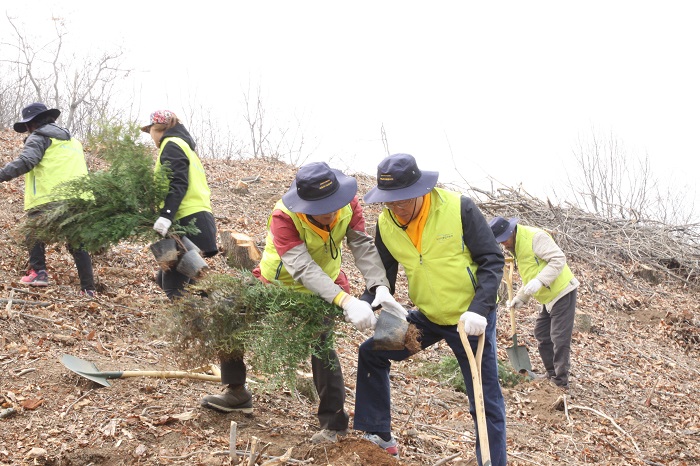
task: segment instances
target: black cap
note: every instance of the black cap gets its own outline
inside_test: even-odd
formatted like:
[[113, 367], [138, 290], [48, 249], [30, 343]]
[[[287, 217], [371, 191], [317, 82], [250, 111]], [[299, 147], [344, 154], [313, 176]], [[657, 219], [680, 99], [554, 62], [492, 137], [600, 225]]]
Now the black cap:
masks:
[[22, 109], [22, 119], [14, 124], [14, 130], [19, 133], [25, 133], [28, 129], [26, 123], [31, 121], [40, 116], [46, 114], [53, 116], [54, 120], [57, 119], [61, 112], [57, 109], [47, 109], [46, 105], [42, 103], [33, 103]]

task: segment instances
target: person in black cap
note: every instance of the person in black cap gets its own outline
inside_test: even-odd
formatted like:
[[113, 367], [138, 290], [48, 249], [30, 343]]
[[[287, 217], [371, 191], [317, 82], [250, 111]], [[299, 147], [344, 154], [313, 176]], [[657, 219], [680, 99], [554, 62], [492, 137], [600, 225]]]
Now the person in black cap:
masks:
[[[287, 193], [277, 202], [269, 219], [266, 243], [260, 264], [253, 271], [254, 275], [266, 283], [274, 282], [299, 291], [318, 294], [321, 298], [342, 308], [346, 320], [362, 331], [375, 328], [376, 320], [372, 307], [381, 305], [383, 309], [404, 317], [406, 310], [395, 301], [389, 292], [386, 274], [372, 239], [365, 231], [365, 222], [362, 208], [357, 197], [357, 180], [329, 167], [325, 162], [314, 162], [301, 167]], [[312, 356], [313, 379], [320, 398], [318, 412], [320, 430], [311, 439], [313, 443], [335, 442], [338, 436], [347, 434], [348, 415], [344, 407], [345, 389], [340, 363], [334, 350], [322, 358]], [[237, 411], [252, 412], [251, 394], [245, 389], [246, 369], [242, 359], [221, 362], [222, 383], [228, 386], [222, 395], [207, 395], [202, 401], [202, 406], [226, 412]], [[341, 247], [345, 238], [357, 267], [363, 275], [367, 289], [375, 293], [372, 305], [351, 295], [348, 278], [341, 269], [342, 261]]]
[[[399, 264], [403, 266], [408, 282], [409, 297], [416, 307], [406, 317], [421, 333], [419, 340], [423, 350], [443, 339], [450, 346], [459, 363], [466, 386], [477, 435], [476, 447], [477, 457], [481, 465], [479, 435], [488, 435], [492, 465], [506, 465], [506, 421], [504, 401], [499, 383], [496, 341], [497, 293], [503, 273], [504, 259], [502, 251], [492, 234], [485, 218], [471, 199], [458, 193], [437, 188], [438, 172], [420, 170], [413, 155], [395, 154], [384, 159], [377, 168], [377, 185], [364, 196], [367, 203], [383, 203], [385, 207], [378, 217], [375, 240], [393, 292]], [[359, 346], [354, 428], [365, 432], [364, 437], [380, 446], [393, 455], [398, 456], [398, 443], [391, 431], [390, 371], [391, 361], [401, 361], [411, 356], [408, 350], [375, 350], [372, 337]], [[462, 320], [472, 348], [476, 349], [478, 335], [486, 334], [481, 370], [488, 433], [479, 432], [476, 421], [473, 387], [469, 363], [456, 326]]]
[[[19, 133], [29, 133], [19, 157], [5, 165], [0, 171], [0, 182], [8, 181], [25, 174], [24, 208], [29, 218], [40, 215], [48, 203], [63, 199], [58, 195], [53, 193], [53, 189], [60, 184], [88, 173], [82, 145], [77, 139], [73, 138], [67, 129], [62, 128], [54, 123], [60, 114], [59, 109], [49, 109], [42, 103], [33, 103], [22, 109], [22, 119], [14, 124], [14, 130]], [[41, 287], [48, 286], [49, 278], [46, 268], [45, 243], [30, 239], [29, 269], [19, 282], [24, 285]], [[67, 245], [74, 259], [80, 280], [81, 293], [89, 297], [94, 297], [95, 289], [91, 258], [86, 251]]]
[[519, 273], [524, 284], [507, 306], [521, 309], [532, 297], [542, 305], [535, 324], [534, 335], [538, 342], [538, 350], [549, 380], [564, 391], [569, 391], [570, 351], [579, 281], [575, 277], [567, 264], [565, 255], [549, 234], [541, 229], [520, 224], [518, 218], [506, 219], [502, 217], [496, 217], [489, 222], [496, 241], [513, 254]]
[[[149, 124], [142, 127], [142, 132], [149, 134], [158, 149], [155, 169], [158, 173], [163, 165], [169, 167], [169, 188], [160, 211], [160, 215], [153, 225], [153, 229], [161, 235], [166, 236], [174, 220], [185, 226], [194, 223], [200, 232], [187, 237], [201, 250], [203, 256], [207, 258], [215, 256], [218, 252], [216, 241], [216, 226], [211, 204], [210, 193], [204, 168], [197, 154], [195, 141], [173, 111], [165, 110], [157, 110], [151, 114]], [[156, 281], [170, 300], [180, 297], [185, 287], [194, 281], [174, 268], [164, 272], [160, 270], [156, 276]]]

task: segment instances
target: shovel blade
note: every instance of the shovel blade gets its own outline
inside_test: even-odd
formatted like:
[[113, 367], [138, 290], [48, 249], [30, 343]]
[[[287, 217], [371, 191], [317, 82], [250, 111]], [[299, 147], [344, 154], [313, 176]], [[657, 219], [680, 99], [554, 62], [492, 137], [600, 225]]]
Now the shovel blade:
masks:
[[111, 383], [107, 379], [106, 375], [102, 375], [94, 363], [66, 354], [64, 354], [60, 360], [64, 366], [73, 372], [97, 383], [103, 386], [110, 387]]
[[506, 349], [509, 360], [512, 366], [516, 372], [521, 373], [530, 373], [532, 370], [532, 366], [530, 361], [529, 354], [526, 347], [522, 345], [516, 346], [507, 347]]

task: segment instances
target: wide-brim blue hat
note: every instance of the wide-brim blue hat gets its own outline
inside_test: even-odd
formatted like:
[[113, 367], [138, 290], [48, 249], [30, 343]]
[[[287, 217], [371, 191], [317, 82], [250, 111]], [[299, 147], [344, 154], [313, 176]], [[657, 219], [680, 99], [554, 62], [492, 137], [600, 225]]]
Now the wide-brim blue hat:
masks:
[[437, 184], [439, 172], [433, 171], [422, 171], [418, 168], [415, 158], [408, 154], [394, 154], [387, 157], [378, 165], [377, 174], [377, 186], [370, 190], [364, 197], [364, 201], [368, 203], [395, 202], [420, 197], [431, 191]]
[[29, 105], [22, 109], [22, 119], [14, 124], [13, 129], [19, 133], [25, 133], [28, 129], [26, 123], [29, 122], [38, 117], [45, 114], [51, 115], [55, 119], [57, 119], [61, 112], [57, 109], [48, 109], [45, 104], [36, 102]]
[[489, 223], [490, 226], [495, 238], [498, 243], [501, 243], [509, 239], [519, 221], [519, 218], [512, 218], [509, 220], [499, 216], [492, 219]]
[[343, 174], [340, 170], [332, 169], [324, 162], [314, 162], [303, 166], [299, 170], [287, 193], [282, 196], [282, 201], [289, 210], [296, 213], [303, 213], [309, 215], [323, 215], [336, 211], [350, 203], [357, 193], [357, 180], [353, 177]]

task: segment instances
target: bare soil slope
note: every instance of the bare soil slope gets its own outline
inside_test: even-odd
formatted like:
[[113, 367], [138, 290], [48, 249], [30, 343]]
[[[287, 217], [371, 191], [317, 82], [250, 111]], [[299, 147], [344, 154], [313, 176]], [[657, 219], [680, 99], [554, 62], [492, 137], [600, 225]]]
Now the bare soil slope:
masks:
[[[313, 392], [265, 391], [260, 387], [261, 375], [251, 368], [250, 387], [254, 393], [255, 414], [219, 414], [199, 407], [201, 396], [221, 390], [216, 383], [185, 379], [127, 378], [113, 380], [112, 387], [103, 387], [69, 371], [58, 361], [61, 355], [70, 354], [95, 363], [100, 370], [182, 370], [152, 324], [169, 303], [152, 279], [157, 267], [146, 244], [123, 244], [93, 258], [99, 289], [97, 301], [79, 297], [77, 277], [71, 257], [62, 245], [50, 245], [47, 256], [51, 285], [44, 289], [22, 289], [18, 283], [26, 268], [26, 253], [15, 230], [23, 220], [22, 179], [0, 184], [3, 206], [0, 216], [0, 411], [13, 409], [15, 413], [0, 419], [0, 464], [89, 465], [201, 465], [253, 464], [240, 455], [233, 462], [228, 454], [230, 421], [238, 422], [237, 450], [244, 455], [255, 441], [264, 449], [256, 464], [272, 461], [292, 448], [288, 464], [329, 465], [475, 465], [473, 428], [466, 395], [419, 375], [421, 367], [451, 354], [447, 347], [441, 344], [392, 367], [393, 425], [401, 444], [401, 460], [395, 460], [354, 432], [336, 445], [312, 447], [307, 439], [317, 430]], [[562, 411], [553, 407], [559, 394], [546, 383], [525, 382], [504, 390], [507, 406], [510, 465], [606, 464], [627, 465], [700, 465], [700, 376], [697, 290], [685, 290], [675, 283], [645, 284], [628, 272], [630, 264], [619, 264], [618, 274], [577, 262], [570, 264], [582, 283], [579, 295], [579, 318], [572, 346], [573, 395]], [[213, 194], [213, 202], [219, 228], [243, 231], [263, 245], [266, 219], [275, 201], [285, 192], [294, 175], [294, 168], [278, 162], [204, 160]], [[342, 321], [337, 325], [339, 353], [346, 378], [348, 411], [353, 414], [356, 347], [367, 337]], [[532, 329], [535, 316], [534, 306], [518, 313], [520, 343], [528, 347], [535, 370], [541, 370]], [[21, 147], [21, 139], [14, 132], [0, 132], [0, 164], [15, 158]], [[499, 323], [500, 360], [507, 361], [506, 347], [511, 345], [509, 319], [503, 311]], [[259, 177], [244, 194], [232, 190], [239, 179]], [[355, 291], [359, 293], [363, 284], [351, 261], [347, 267]], [[225, 273], [229, 270], [222, 256], [209, 260], [214, 272]], [[361, 195], [372, 186], [372, 179], [358, 175]], [[376, 206], [367, 206], [368, 224], [372, 225], [378, 212]], [[403, 287], [398, 299], [408, 302]]]

